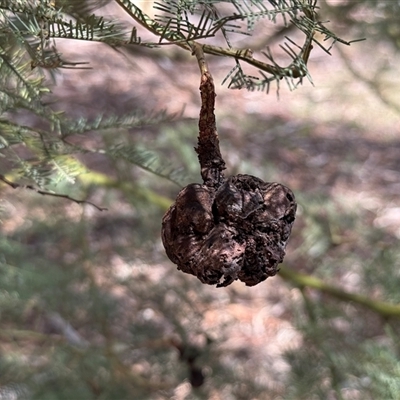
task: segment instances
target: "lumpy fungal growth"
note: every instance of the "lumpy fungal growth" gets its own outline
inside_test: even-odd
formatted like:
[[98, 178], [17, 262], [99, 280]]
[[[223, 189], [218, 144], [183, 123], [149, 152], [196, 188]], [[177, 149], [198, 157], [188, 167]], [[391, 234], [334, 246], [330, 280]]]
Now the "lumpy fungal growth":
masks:
[[200, 47], [194, 47], [194, 53], [197, 57], [202, 75], [200, 88], [202, 101], [199, 124], [198, 153], [204, 184], [190, 184], [180, 191], [175, 202], [164, 216], [162, 226], [162, 240], [168, 256], [182, 271], [196, 276], [204, 283], [220, 286], [226, 286], [238, 279], [249, 286], [253, 286], [276, 274], [285, 254], [285, 248], [294, 222], [297, 205], [292, 190], [278, 183], [269, 183], [250, 175], [237, 175], [226, 179], [222, 172], [226, 168], [220, 152], [218, 136], [216, 128], [214, 112], [215, 93], [212, 78], [208, 71]]
[[162, 238], [168, 257], [184, 272], [195, 275], [204, 283], [226, 286], [238, 279], [250, 286], [255, 285], [276, 274], [279, 265], [283, 260], [286, 245], [295, 217], [296, 205], [292, 191], [279, 183], [267, 183], [258, 178], [248, 175], [237, 175], [228, 179], [216, 190], [200, 184], [190, 184], [180, 191], [174, 204], [164, 216]]

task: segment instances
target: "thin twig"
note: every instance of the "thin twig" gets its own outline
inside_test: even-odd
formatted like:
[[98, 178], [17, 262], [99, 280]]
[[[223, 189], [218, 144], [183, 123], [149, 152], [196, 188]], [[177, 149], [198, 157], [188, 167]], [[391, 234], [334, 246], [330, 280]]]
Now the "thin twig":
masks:
[[344, 52], [338, 47], [339, 56], [340, 55], [348, 70], [353, 76], [356, 79], [364, 83], [383, 104], [398, 114], [400, 113], [400, 104], [393, 101], [382, 91], [376, 79], [370, 79], [366, 76], [364, 74], [360, 69], [356, 69], [352, 63], [349, 60]]
[[100, 211], [104, 211], [109, 209], [102, 207], [101, 207], [89, 201], [85, 200], [81, 200], [73, 198], [68, 195], [56, 193], [39, 189], [36, 188], [31, 185], [23, 185], [13, 182], [9, 180], [4, 176], [0, 174], [0, 180], [14, 189], [20, 189], [18, 188], [31, 190], [39, 194], [47, 196], [51, 196], [55, 197], [62, 198], [72, 201], [78, 204], [88, 204], [94, 207]]
[[195, 42], [193, 42], [192, 47], [192, 54], [196, 56], [200, 70], [200, 71], [202, 75], [207, 73], [208, 72], [209, 72], [207, 63], [205, 59], [203, 48], [203, 46]]

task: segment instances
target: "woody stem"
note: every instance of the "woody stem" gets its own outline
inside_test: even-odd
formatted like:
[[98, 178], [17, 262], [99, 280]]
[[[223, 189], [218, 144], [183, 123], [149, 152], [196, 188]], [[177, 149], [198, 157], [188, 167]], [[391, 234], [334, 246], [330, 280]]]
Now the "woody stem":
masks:
[[192, 46], [193, 54], [197, 59], [201, 74], [200, 90], [201, 96], [201, 107], [199, 121], [199, 129], [198, 146], [196, 150], [200, 164], [202, 178], [205, 185], [210, 187], [217, 188], [224, 182], [224, 176], [222, 172], [225, 168], [225, 163], [220, 152], [219, 141], [216, 125], [216, 120], [214, 112], [216, 94], [213, 80], [205, 59], [202, 45], [194, 42]]

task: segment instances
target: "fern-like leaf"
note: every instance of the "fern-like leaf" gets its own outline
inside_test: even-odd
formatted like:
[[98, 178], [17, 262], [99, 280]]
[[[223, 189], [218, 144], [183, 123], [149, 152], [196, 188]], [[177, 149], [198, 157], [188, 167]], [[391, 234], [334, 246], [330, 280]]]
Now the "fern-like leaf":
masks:
[[126, 160], [135, 165], [151, 173], [168, 180], [180, 187], [181, 187], [185, 177], [182, 170], [171, 165], [171, 163], [161, 160], [157, 154], [144, 148], [123, 143], [112, 146], [107, 152], [114, 158]]

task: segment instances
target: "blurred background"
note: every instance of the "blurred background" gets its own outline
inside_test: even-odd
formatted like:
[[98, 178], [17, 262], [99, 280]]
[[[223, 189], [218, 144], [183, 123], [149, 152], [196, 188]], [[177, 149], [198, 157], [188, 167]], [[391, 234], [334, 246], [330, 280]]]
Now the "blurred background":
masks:
[[[229, 89], [220, 83], [233, 66], [232, 59], [206, 56], [217, 88], [216, 112], [222, 152], [227, 164], [227, 174], [246, 173], [290, 186], [300, 206], [281, 273], [250, 289], [239, 282], [219, 289], [201, 284], [195, 277], [183, 274], [166, 258], [160, 238], [161, 218], [183, 185], [201, 181], [195, 151], [200, 103], [198, 66], [192, 55], [171, 45], [156, 49], [128, 48], [117, 51], [103, 44], [63, 40], [57, 41], [57, 49], [68, 60], [90, 62], [91, 69], [59, 69], [56, 74], [45, 73], [51, 92], [45, 96], [53, 110], [64, 112], [72, 121], [95, 120], [100, 115], [118, 117], [133, 112], [145, 120], [135, 127], [87, 131], [69, 137], [72, 144], [94, 150], [101, 144], [129, 144], [161, 168], [159, 176], [138, 166], [137, 155], [118, 153], [115, 158], [92, 150], [76, 156], [79, 173], [74, 184], [63, 178], [49, 185], [52, 190], [105, 207], [108, 211], [0, 184], [0, 206], [0, 400], [145, 399], [400, 399], [400, 200], [400, 44], [400, 1], [328, 1], [319, 3], [321, 19], [330, 21], [328, 27], [345, 40], [367, 38], [350, 46], [336, 44], [329, 55], [315, 47], [308, 66], [312, 79], [292, 91], [281, 81], [279, 95], [273, 86], [269, 93]], [[234, 47], [280, 45], [278, 26], [267, 39], [261, 27], [250, 38], [239, 37]], [[95, 11], [133, 24], [127, 15], [113, 3]], [[14, 116], [20, 125], [40, 126], [40, 122], [21, 112]], [[0, 153], [1, 174], [11, 171], [6, 154]], [[151, 15], [153, 2], [137, 1], [138, 6]], [[313, 279], [300, 281], [293, 271]]]

